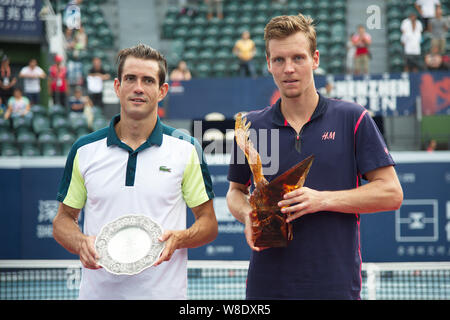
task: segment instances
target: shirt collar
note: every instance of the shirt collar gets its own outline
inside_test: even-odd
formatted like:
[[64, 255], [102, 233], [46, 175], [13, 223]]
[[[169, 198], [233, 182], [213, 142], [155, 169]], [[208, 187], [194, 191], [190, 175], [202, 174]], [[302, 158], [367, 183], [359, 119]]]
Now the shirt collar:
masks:
[[[272, 120], [273, 123], [279, 126], [287, 126], [288, 124], [283, 115], [281, 111], [281, 98], [279, 98], [276, 103], [272, 106], [274, 109]], [[319, 100], [317, 105], [310, 119], [308, 120], [310, 121], [320, 116], [326, 111], [327, 107], [327, 103], [325, 98], [318, 92], [317, 92], [319, 96]]]
[[[162, 144], [163, 136], [163, 126], [158, 115], [157, 121], [153, 130], [149, 137], [147, 139], [136, 151], [139, 151], [154, 145], [160, 146]], [[119, 139], [115, 130], [115, 126], [120, 120], [120, 113], [115, 115], [110, 122], [107, 139], [107, 146], [116, 145], [125, 149], [133, 151], [133, 150]]]

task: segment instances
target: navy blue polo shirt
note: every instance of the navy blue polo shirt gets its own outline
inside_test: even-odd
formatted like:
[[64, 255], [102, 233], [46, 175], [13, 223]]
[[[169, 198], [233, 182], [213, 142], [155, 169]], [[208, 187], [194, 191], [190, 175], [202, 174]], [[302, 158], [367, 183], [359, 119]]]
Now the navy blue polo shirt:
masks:
[[[328, 191], [352, 189], [361, 185], [361, 180], [368, 171], [395, 164], [388, 151], [382, 136], [367, 110], [355, 103], [327, 98], [319, 94], [319, 101], [311, 118], [298, 133], [285, 121], [280, 108], [280, 99], [273, 105], [264, 109], [248, 113], [246, 117], [251, 123], [251, 139], [262, 158], [264, 176], [270, 181], [310, 155], [314, 154], [315, 158], [304, 186], [321, 191]], [[303, 216], [293, 221], [293, 239], [286, 248], [271, 248], [251, 254], [247, 283], [246, 299], [359, 299], [361, 287], [361, 259], [359, 229], [359, 213], [352, 214], [335, 212], [318, 212]], [[240, 149], [234, 144], [227, 180], [243, 184], [253, 184], [250, 169]]]

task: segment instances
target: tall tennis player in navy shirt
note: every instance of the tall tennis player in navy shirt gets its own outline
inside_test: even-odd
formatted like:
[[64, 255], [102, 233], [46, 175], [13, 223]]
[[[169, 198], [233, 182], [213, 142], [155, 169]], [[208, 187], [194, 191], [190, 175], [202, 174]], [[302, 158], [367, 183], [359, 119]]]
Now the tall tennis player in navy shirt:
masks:
[[[395, 210], [400, 207], [403, 199], [402, 189], [393, 166], [394, 162], [379, 131], [367, 111], [363, 107], [353, 103], [325, 98], [318, 93], [314, 85], [313, 72], [319, 65], [319, 53], [316, 49], [316, 35], [311, 18], [300, 15], [274, 17], [265, 27], [267, 66], [280, 92], [281, 98], [272, 106], [247, 114], [247, 118], [252, 124], [254, 144], [262, 156], [267, 154], [271, 161], [262, 164], [264, 174], [268, 182], [312, 154], [316, 157], [303, 187], [286, 194], [279, 202], [280, 207], [288, 206], [284, 210], [291, 213], [289, 221], [293, 226], [294, 238], [286, 248], [259, 248], [254, 246], [251, 239], [250, 222], [252, 209], [248, 201], [248, 195], [252, 190], [252, 173], [242, 152], [235, 143], [228, 174], [230, 185], [227, 195], [228, 207], [235, 218], [245, 224], [246, 239], [252, 251], [248, 273], [246, 299], [360, 299], [361, 281], [361, 260], [359, 234], [359, 214]], [[368, 180], [367, 184], [361, 185], [362, 179]]]

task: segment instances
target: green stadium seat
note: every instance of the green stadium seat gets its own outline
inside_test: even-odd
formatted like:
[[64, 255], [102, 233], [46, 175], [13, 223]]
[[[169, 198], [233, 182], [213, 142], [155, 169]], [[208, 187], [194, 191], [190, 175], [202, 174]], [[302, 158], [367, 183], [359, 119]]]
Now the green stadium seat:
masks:
[[14, 143], [15, 141], [15, 135], [10, 131], [6, 129], [1, 129], [0, 132], [0, 142], [1, 146], [3, 144]]
[[57, 130], [61, 128], [69, 128], [70, 126], [70, 124], [66, 116], [56, 115], [52, 118], [52, 128], [53, 128]]
[[60, 128], [57, 132], [57, 137], [58, 141], [62, 144], [66, 144], [68, 143], [72, 144], [75, 140], [76, 137], [75, 136], [72, 132], [65, 128]]
[[216, 51], [215, 56], [217, 59], [217, 60], [225, 62], [235, 58], [234, 54], [232, 52], [229, 48], [223, 48]]
[[208, 23], [208, 21], [204, 15], [197, 15], [193, 20], [193, 25], [204, 26], [206, 26]]
[[36, 140], [36, 136], [32, 131], [22, 128], [23, 129], [19, 129], [16, 135], [16, 142], [22, 145], [24, 144], [31, 143], [35, 143], [37, 139]]
[[20, 152], [21, 156], [27, 157], [31, 157], [40, 156], [41, 154], [40, 150], [37, 147], [37, 146], [32, 143], [26, 143], [22, 145], [21, 150]]
[[201, 47], [207, 49], [213, 49], [213, 50], [219, 47], [220, 46], [218, 41], [218, 37], [207, 37], [202, 43]]
[[20, 154], [19, 148], [13, 143], [2, 143], [0, 149], [0, 155], [3, 157], [19, 156]]
[[87, 119], [85, 118], [84, 114], [80, 113], [79, 115], [71, 117], [70, 124], [73, 131], [77, 130], [81, 128], [83, 128], [87, 129], [88, 127]]
[[218, 77], [224, 77], [228, 75], [227, 65], [225, 62], [219, 61], [213, 65], [213, 76]]
[[67, 156], [72, 147], [72, 143], [65, 143], [61, 145], [61, 150], [60, 154], [63, 156]]
[[221, 35], [223, 36], [234, 37], [232, 38], [241, 37], [239, 36], [241, 35], [236, 32], [234, 27], [230, 25], [225, 25], [221, 30]]
[[189, 27], [187, 26], [191, 25], [191, 18], [189, 16], [183, 15], [177, 19], [177, 27]]
[[48, 114], [52, 116], [53, 117], [55, 115], [63, 115], [63, 116], [67, 115], [67, 110], [62, 106], [58, 104], [54, 104], [53, 106], [49, 107], [49, 109]]
[[41, 145], [43, 145], [49, 143], [54, 143], [58, 142], [57, 138], [55, 134], [52, 130], [48, 130], [40, 133], [38, 136], [37, 142]]
[[199, 26], [199, 25], [191, 28], [189, 32], [191, 34], [188, 36], [193, 37], [203, 38], [205, 35], [206, 26]]
[[268, 3], [261, 1], [263, 2], [258, 3], [255, 8], [258, 12], [258, 13], [263, 14], [265, 15], [269, 13], [271, 9], [270, 5]]
[[96, 131], [103, 128], [108, 126], [109, 124], [109, 122], [105, 119], [102, 117], [99, 117], [95, 118], [92, 125], [92, 129], [95, 131]]
[[10, 126], [10, 124], [9, 120], [4, 119], [3, 116], [0, 116], [0, 130], [4, 129], [8, 130]]
[[206, 29], [205, 36], [211, 37], [215, 37], [219, 35], [220, 33], [219, 27], [215, 26], [211, 26]]
[[200, 38], [195, 37], [190, 39], [185, 42], [185, 48], [188, 49], [198, 49], [203, 48], [204, 44], [200, 39]]
[[31, 125], [32, 119], [33, 118], [20, 116], [21, 117], [13, 117], [11, 118], [12, 122], [12, 125], [13, 129], [17, 130], [21, 128], [31, 128]]
[[88, 129], [90, 128], [84, 127], [80, 127], [75, 129], [75, 133], [77, 137], [78, 138], [85, 135], [89, 134], [92, 132]]
[[235, 41], [229, 36], [222, 36], [218, 41], [218, 43], [219, 47], [224, 48], [228, 48], [226, 49], [232, 50], [232, 49], [234, 46]]
[[203, 49], [205, 50], [201, 50], [198, 56], [201, 60], [206, 61], [210, 61], [214, 59], [215, 58], [214, 51], [209, 49]]
[[60, 152], [57, 144], [51, 143], [47, 143], [41, 147], [41, 153], [44, 157], [45, 156], [51, 157], [60, 155]]
[[164, 20], [162, 28], [163, 32], [163, 37], [168, 38], [172, 38], [174, 35], [174, 31], [176, 27], [176, 17], [166, 16], [166, 17]]
[[202, 78], [206, 78], [211, 76], [212, 69], [210, 65], [207, 63], [200, 63], [196, 68], [196, 73], [197, 77]]
[[36, 115], [34, 115], [32, 121], [32, 128], [35, 133], [38, 134], [46, 130], [50, 129], [51, 125], [50, 119], [46, 116], [45, 116], [38, 114]]
[[232, 26], [239, 23], [239, 19], [236, 17], [232, 15], [227, 15], [229, 16], [224, 17], [224, 25]]
[[43, 116], [47, 116], [47, 108], [41, 105], [37, 104], [36, 104], [31, 107], [31, 112], [33, 113], [33, 117], [37, 116], [38, 115]]
[[187, 27], [178, 27], [174, 30], [173, 35], [176, 39], [177, 38], [181, 39], [186, 38], [186, 37], [191, 35], [193, 33], [189, 32], [189, 31]]

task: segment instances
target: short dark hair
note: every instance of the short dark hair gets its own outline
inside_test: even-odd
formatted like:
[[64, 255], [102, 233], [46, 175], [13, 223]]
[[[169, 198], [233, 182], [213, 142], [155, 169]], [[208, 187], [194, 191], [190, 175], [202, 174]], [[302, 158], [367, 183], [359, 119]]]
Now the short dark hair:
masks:
[[159, 69], [158, 75], [159, 79], [159, 86], [165, 83], [166, 76], [167, 70], [167, 62], [164, 56], [160, 52], [153, 48], [141, 43], [133, 47], [127, 48], [120, 50], [117, 56], [116, 62], [118, 66], [118, 79], [121, 83], [121, 79], [123, 70], [123, 66], [127, 57], [132, 56], [136, 58], [148, 60], [154, 60], [158, 63]]

